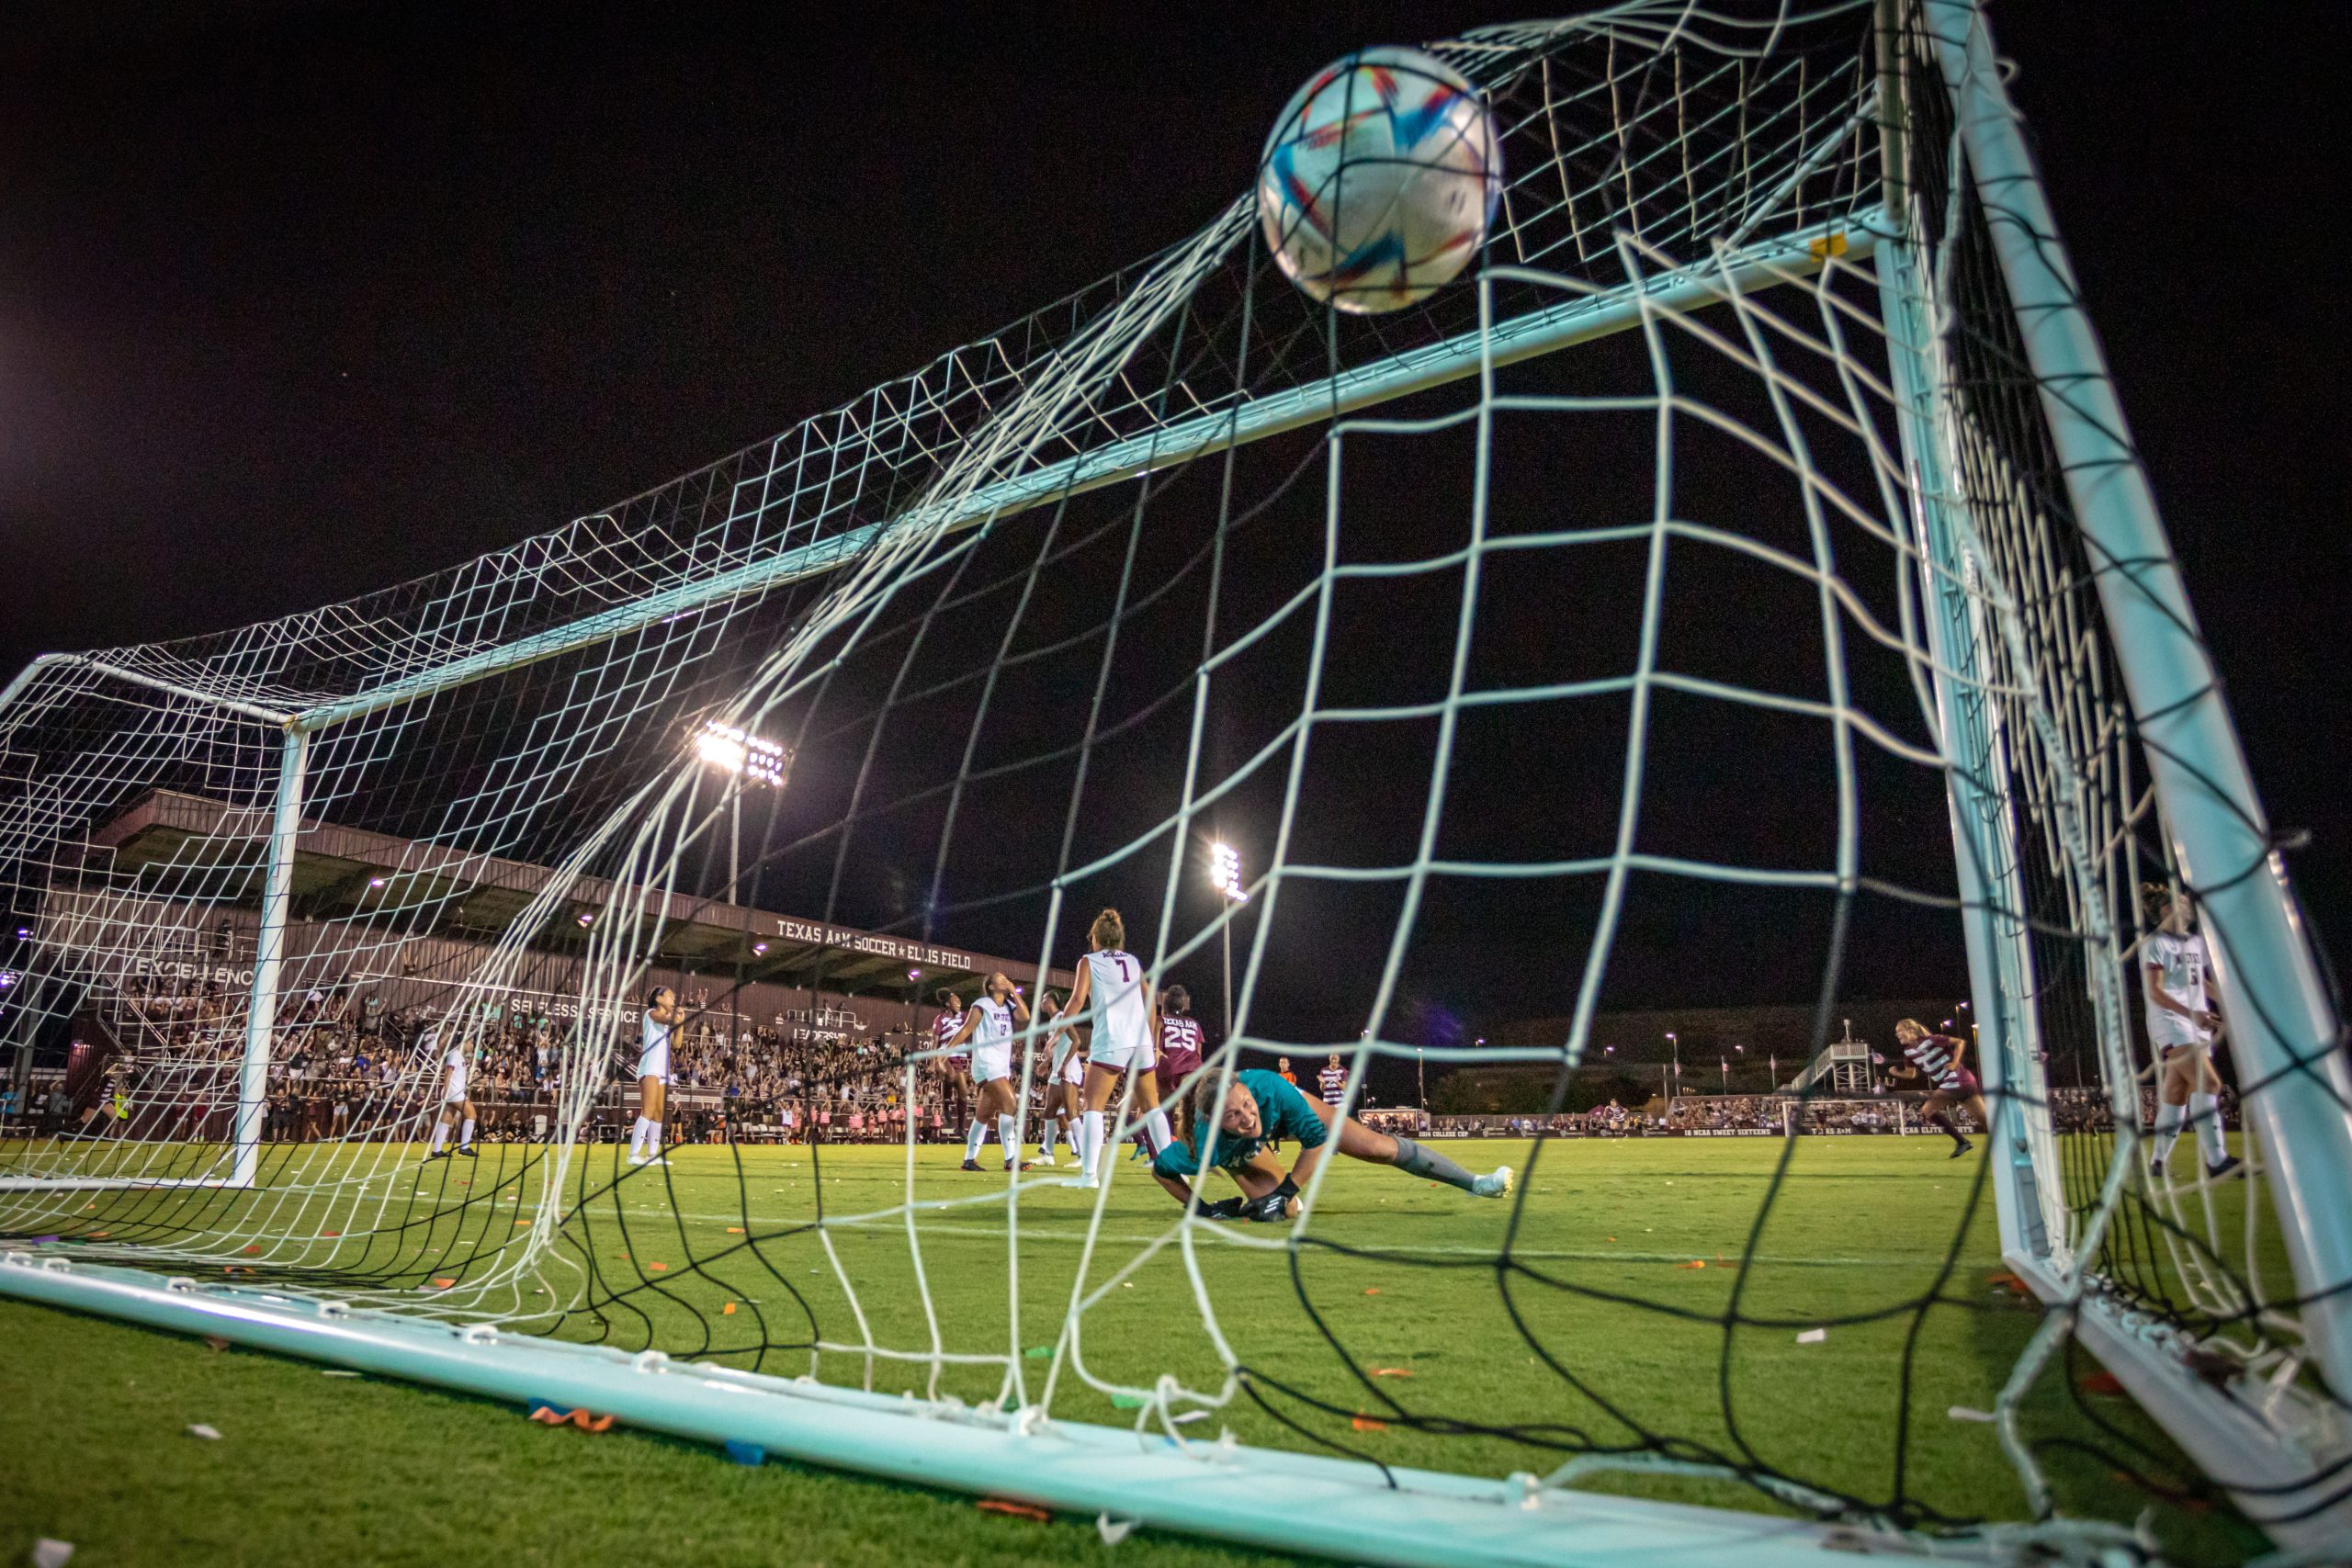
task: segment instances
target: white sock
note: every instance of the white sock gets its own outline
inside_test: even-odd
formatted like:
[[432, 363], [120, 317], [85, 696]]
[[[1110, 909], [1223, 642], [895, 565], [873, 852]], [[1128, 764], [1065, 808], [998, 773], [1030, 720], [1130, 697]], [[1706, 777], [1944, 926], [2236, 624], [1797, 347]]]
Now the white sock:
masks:
[[1164, 1109], [1155, 1108], [1149, 1114], [1145, 1122], [1145, 1145], [1148, 1154], [1155, 1156], [1172, 1144], [1172, 1131]]
[[2167, 1162], [2179, 1133], [2184, 1114], [2184, 1107], [2160, 1102], [2156, 1112], [2154, 1140], [2155, 1160], [2159, 1165]]
[[460, 1134], [460, 1146], [469, 1146], [472, 1141], [476, 1123], [475, 1119], [470, 1117], [463, 1120]]
[[644, 1151], [649, 1158], [658, 1156], [662, 1144], [662, 1123], [659, 1121], [648, 1120], [646, 1123], [646, 1133]]
[[1040, 1141], [1040, 1152], [1043, 1158], [1052, 1158], [1061, 1124], [1056, 1119], [1049, 1117], [1045, 1120]]
[[634, 1120], [629, 1148], [631, 1156], [641, 1154], [647, 1130], [650, 1124], [647, 1119], [641, 1115]]
[[1017, 1118], [1010, 1114], [1000, 1114], [997, 1123], [999, 1139], [1008, 1163], [1016, 1160], [1019, 1145]]
[[1102, 1146], [1105, 1115], [1100, 1111], [1087, 1111], [1082, 1116], [1080, 1128], [1079, 1151], [1081, 1177], [1094, 1179], [1098, 1154]]
[[984, 1146], [987, 1134], [985, 1122], [976, 1117], [967, 1131], [965, 1152], [965, 1158], [968, 1161], [976, 1160], [980, 1150]]
[[433, 1152], [438, 1152], [446, 1143], [448, 1128], [446, 1121], [436, 1120], [432, 1132], [430, 1146]]
[[2188, 1100], [2187, 1107], [2205, 1162], [2209, 1167], [2219, 1164], [2228, 1155], [2217, 1098], [2209, 1094], [2192, 1094]]

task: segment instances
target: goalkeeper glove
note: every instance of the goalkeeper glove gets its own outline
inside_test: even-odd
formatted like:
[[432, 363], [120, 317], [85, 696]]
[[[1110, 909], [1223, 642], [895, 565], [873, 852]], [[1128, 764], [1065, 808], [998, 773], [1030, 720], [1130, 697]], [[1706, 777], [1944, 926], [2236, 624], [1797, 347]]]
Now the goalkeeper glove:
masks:
[[1274, 1190], [1250, 1204], [1245, 1212], [1250, 1219], [1259, 1222], [1279, 1222], [1289, 1218], [1289, 1204], [1296, 1199], [1297, 1189], [1294, 1181], [1287, 1177]]

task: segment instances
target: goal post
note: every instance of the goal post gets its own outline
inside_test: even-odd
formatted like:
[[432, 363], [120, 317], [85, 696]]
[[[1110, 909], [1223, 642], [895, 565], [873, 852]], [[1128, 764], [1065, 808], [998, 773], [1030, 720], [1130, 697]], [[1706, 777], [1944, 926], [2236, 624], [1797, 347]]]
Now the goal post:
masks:
[[[420, 581], [211, 638], [40, 659], [0, 692], [0, 899], [14, 916], [3, 1038], [50, 1036], [84, 991], [139, 1018], [118, 1112], [0, 1135], [0, 1293], [908, 1480], [1355, 1562], [1791, 1564], [1850, 1547], [2017, 1561], [2146, 1550], [2131, 1512], [2074, 1506], [2029, 1404], [2078, 1342], [2278, 1545], [2311, 1548], [2352, 1521], [2352, 1085], [2326, 991], [1975, 3], [1852, 0], [1799, 17], [1629, 0], [1580, 17], [1496, 27], [1430, 47], [1491, 100], [1507, 178], [1476, 272], [1409, 310], [1355, 319], [1308, 304], [1272, 265], [1246, 199], [1147, 263], [670, 485]], [[1119, 1168], [1141, 1099], [1110, 1112], [1111, 1171], [1077, 1201], [1020, 1170], [942, 1196], [921, 1142], [956, 1093], [929, 994], [1012, 979], [1042, 1003], [1095, 908], [1125, 907], [1154, 987], [1226, 953], [1220, 1095], [1248, 1052], [1343, 1059], [1342, 1109], [1424, 1051], [1407, 999], [1465, 965], [1462, 941], [1542, 923], [1575, 1010], [1556, 1042], [1451, 1050], [1452, 1061], [1555, 1066], [1557, 1114], [1658, 887], [1726, 921], [1770, 909], [1792, 970], [1818, 945], [1816, 1052], [1838, 996], [1871, 994], [1864, 922], [1946, 921], [1965, 958], [2000, 1256], [2041, 1305], [1976, 1395], [1914, 1353], [1985, 1302], [1957, 1288], [1979, 1190], [1953, 1181], [1878, 1302], [1823, 1304], [1785, 1277], [1858, 1260], [1774, 1252], [1800, 1159], [1942, 1155], [1889, 1138], [1876, 1154], [1775, 1138], [1737, 1258], [1600, 1253], [1545, 1204], [1599, 1145], [1535, 1134], [1508, 1205], [1469, 1240], [1407, 1229], [1418, 1179], [1348, 1213], [1336, 1157], [1312, 1173], [1295, 1229], [1225, 1226]], [[2145, 876], [2191, 894], [2215, 954], [2251, 1176], [2237, 1198], [2150, 1172], [2143, 1145], [2134, 888]], [[652, 985], [695, 997], [694, 1046], [744, 1100], [673, 1085], [679, 1118], [795, 1096], [751, 1059], [786, 1042], [831, 1072], [857, 997], [890, 1090], [747, 1123], [887, 1134], [851, 1197], [812, 1139], [797, 1175], [721, 1137], [715, 1186], [619, 1156]], [[1760, 1437], [1749, 1365], [1823, 1344], [1832, 1320], [1862, 1422], [1895, 1460], [1841, 1471], [1795, 1431]], [[1354, 1336], [1364, 1313], [1472, 1278], [1488, 1287], [1435, 1348], [1495, 1365], [1411, 1383]], [[540, 1116], [455, 1179], [417, 1150], [492, 1051]], [[1697, 1415], [1586, 1365], [1619, 1341], [1698, 1333], [1722, 1409]], [[1758, 802], [1708, 783], [1693, 740], [1785, 748], [1807, 790]], [[1271, 841], [1204, 918], [1189, 896], [1194, 838], [1254, 813]], [[1284, 1006], [1306, 925], [1362, 1012], [1334, 1042]], [[1591, 822], [1537, 822], [1489, 787], [1533, 765], [1587, 774]], [[776, 759], [759, 805], [693, 746], [716, 727]], [[1019, 1134], [1057, 1064], [1042, 1015], [1014, 1031]], [[323, 1060], [338, 1077], [331, 1124], [273, 1122]], [[994, 853], [988, 816], [1044, 801], [1054, 830]], [[1153, 1280], [1191, 1338], [1162, 1352], [1134, 1316]], [[1990, 1424], [1987, 1473], [1928, 1410]], [[1952, 1497], [1918, 1475], [1952, 1458], [1989, 1497]], [[1743, 615], [1804, 657], [1735, 645]]]

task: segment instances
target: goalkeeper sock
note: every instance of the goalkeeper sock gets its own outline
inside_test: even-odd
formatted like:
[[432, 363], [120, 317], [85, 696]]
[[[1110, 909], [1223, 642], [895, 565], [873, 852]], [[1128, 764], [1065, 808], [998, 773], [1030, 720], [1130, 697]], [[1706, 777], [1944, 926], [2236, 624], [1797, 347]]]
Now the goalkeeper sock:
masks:
[[1013, 1115], [1001, 1114], [997, 1121], [998, 1135], [1007, 1161], [1017, 1162], [1019, 1143], [1017, 1120]]
[[1080, 1158], [1081, 1177], [1090, 1180], [1096, 1179], [1095, 1166], [1104, 1135], [1104, 1112], [1088, 1111], [1081, 1118], [1080, 1133]]
[[1406, 1136], [1398, 1135], [1395, 1140], [1397, 1146], [1393, 1165], [1410, 1174], [1439, 1181], [1466, 1191], [1473, 1189], [1476, 1177], [1447, 1157]]
[[975, 1161], [985, 1142], [987, 1132], [985, 1122], [976, 1117], [967, 1131], [965, 1150], [965, 1158], [968, 1161]]
[[447, 1122], [444, 1120], [436, 1120], [432, 1132], [430, 1145], [431, 1151], [437, 1153], [442, 1149], [446, 1142], [447, 1132]]
[[466, 1118], [462, 1122], [460, 1134], [460, 1146], [469, 1146], [473, 1138], [476, 1122], [474, 1118]]
[[2194, 1125], [2198, 1142], [2205, 1162], [2209, 1167], [2217, 1165], [2228, 1156], [2216, 1097], [2209, 1094], [2193, 1094], [2188, 1099], [2186, 1108]]
[[1146, 1136], [1145, 1145], [1148, 1154], [1154, 1156], [1170, 1146], [1173, 1140], [1170, 1126], [1164, 1109], [1154, 1109], [1145, 1122]]
[[2160, 1166], [2167, 1163], [2179, 1133], [2185, 1111], [2185, 1107], [2160, 1102], [2156, 1113], [2154, 1141], [2154, 1161]]

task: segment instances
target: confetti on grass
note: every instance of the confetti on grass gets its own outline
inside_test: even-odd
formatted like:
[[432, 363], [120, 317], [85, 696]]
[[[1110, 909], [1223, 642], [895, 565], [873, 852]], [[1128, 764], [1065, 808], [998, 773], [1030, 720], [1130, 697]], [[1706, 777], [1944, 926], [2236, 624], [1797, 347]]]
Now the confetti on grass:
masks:
[[1369, 1368], [1370, 1375], [1378, 1378], [1385, 1377], [1411, 1378], [1414, 1374], [1410, 1369], [1388, 1367]]
[[1050, 1359], [1052, 1355], [1051, 1348], [1047, 1346], [1038, 1346], [1026, 1348], [1023, 1352], [1024, 1359]]
[[1796, 1337], [1796, 1342], [1800, 1344], [1813, 1344], [1826, 1342], [1826, 1328], [1813, 1328], [1799, 1333]]
[[1046, 1509], [1006, 1499], [988, 1498], [979, 1501], [977, 1506], [980, 1510], [1040, 1522], [1051, 1522], [1052, 1515]]
[[30, 1554], [30, 1561], [34, 1568], [65, 1568], [74, 1554], [75, 1546], [72, 1543], [50, 1538], [41, 1538], [36, 1541]]
[[734, 1315], [737, 1311], [737, 1303], [731, 1301], [725, 1303], [722, 1308], [722, 1315]]
[[2122, 1385], [2113, 1373], [2102, 1370], [2086, 1374], [2080, 1381], [2079, 1386], [2084, 1393], [2096, 1395], [2119, 1396], [2124, 1392]]
[[765, 1454], [763, 1447], [745, 1440], [729, 1439], [723, 1443], [723, 1450], [727, 1458], [740, 1465], [754, 1467], [763, 1464]]
[[230, 1348], [231, 1342], [227, 1337], [216, 1335], [208, 1335], [203, 1337], [202, 1341], [209, 1348], [216, 1352], [225, 1351]]
[[1124, 1393], [1114, 1393], [1111, 1398], [1114, 1408], [1130, 1410], [1143, 1408], [1151, 1402], [1145, 1397]]
[[589, 1433], [605, 1433], [612, 1428], [616, 1419], [612, 1415], [594, 1416], [583, 1408], [562, 1407], [542, 1400], [534, 1400], [529, 1403], [528, 1420], [553, 1427], [569, 1425]]
[[1136, 1527], [1136, 1521], [1129, 1519], [1114, 1520], [1106, 1513], [1098, 1514], [1096, 1524], [1099, 1537], [1106, 1546], [1115, 1547], [1124, 1541]]
[[1387, 1428], [1385, 1423], [1359, 1413], [1352, 1417], [1351, 1425], [1354, 1430], [1361, 1432], [1374, 1432], [1384, 1431]]
[[219, 1440], [222, 1434], [216, 1428], [208, 1424], [198, 1423], [188, 1426], [186, 1429], [187, 1435], [204, 1440]]
[[1948, 1409], [1948, 1418], [1957, 1421], [1975, 1423], [1991, 1423], [1996, 1420], [1996, 1413], [1954, 1404]]

